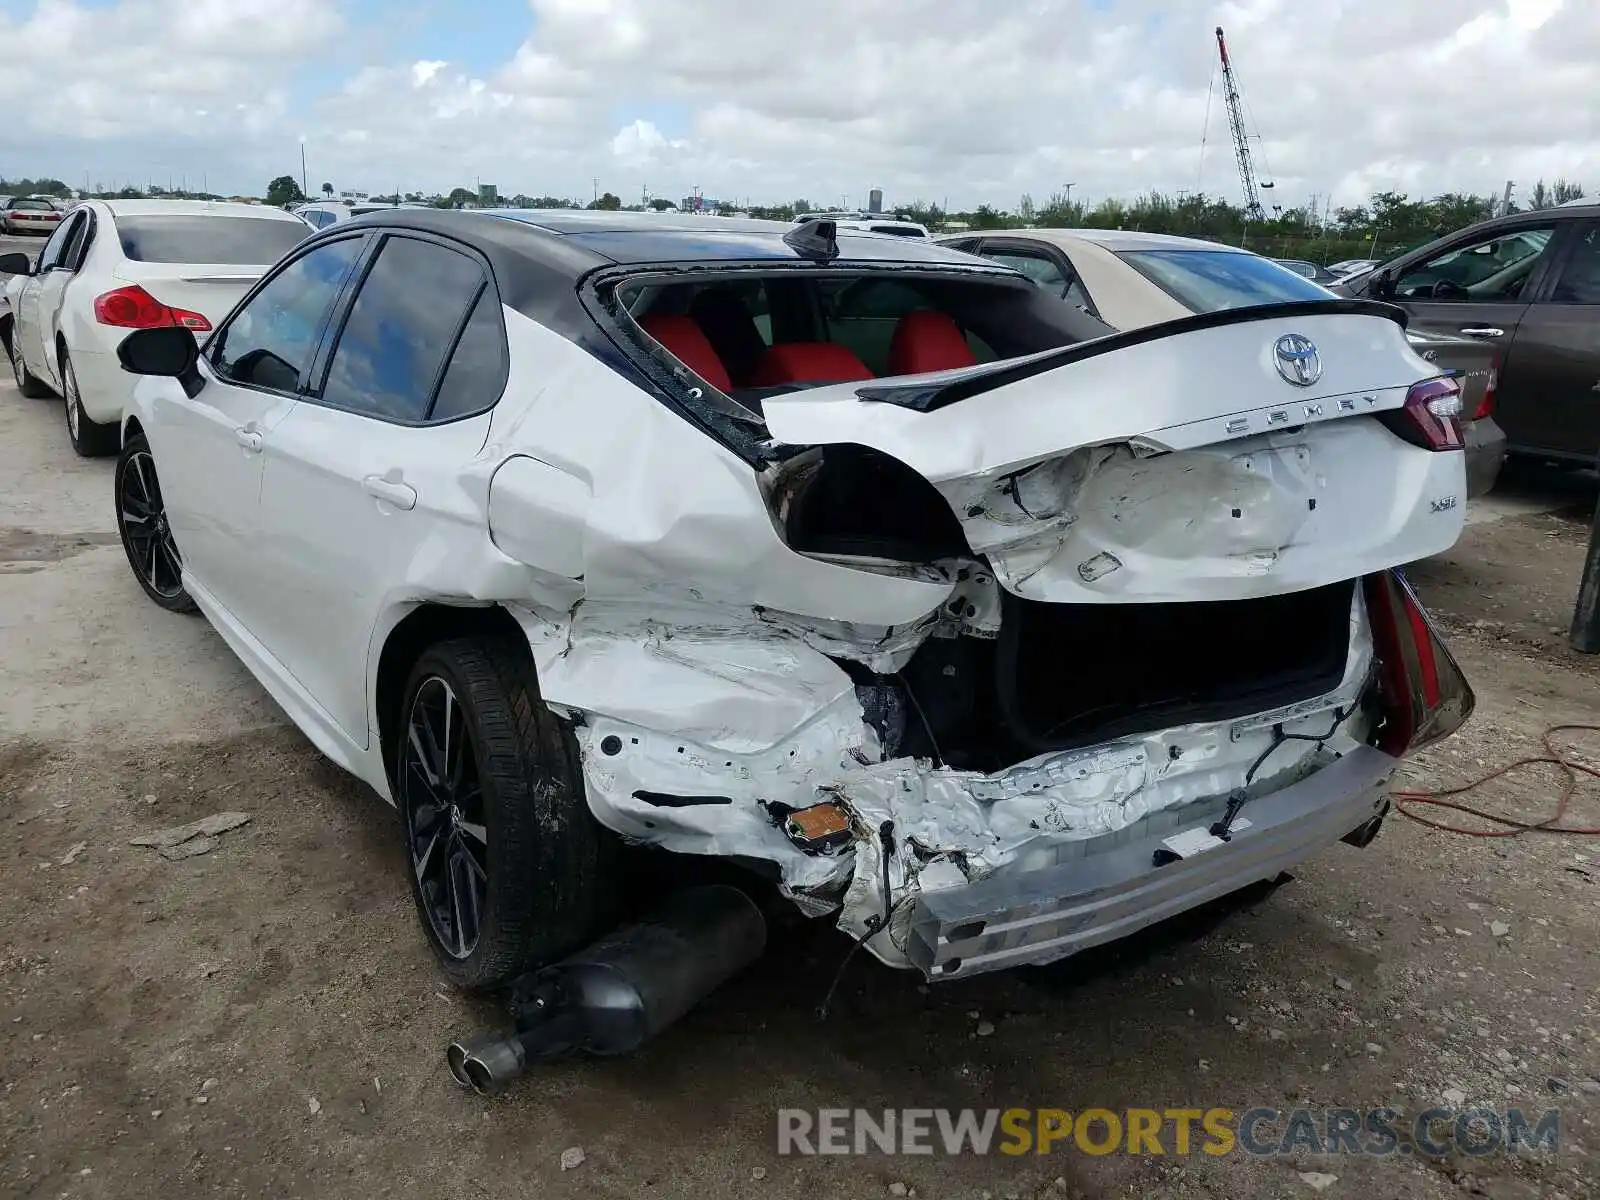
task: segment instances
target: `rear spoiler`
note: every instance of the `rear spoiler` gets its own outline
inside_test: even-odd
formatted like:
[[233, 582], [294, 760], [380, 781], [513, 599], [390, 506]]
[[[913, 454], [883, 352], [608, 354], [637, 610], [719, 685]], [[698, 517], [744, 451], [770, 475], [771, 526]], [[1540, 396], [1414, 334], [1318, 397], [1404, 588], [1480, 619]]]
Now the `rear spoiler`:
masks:
[[1405, 330], [1409, 318], [1404, 309], [1390, 303], [1363, 299], [1334, 298], [1221, 310], [1168, 321], [1083, 342], [1021, 360], [1009, 360], [966, 371], [943, 382], [929, 381], [901, 384], [876, 384], [855, 389], [861, 400], [892, 404], [919, 412], [932, 412], [984, 393], [1086, 359], [1179, 334], [1263, 320], [1328, 315], [1362, 315], [1388, 319]]

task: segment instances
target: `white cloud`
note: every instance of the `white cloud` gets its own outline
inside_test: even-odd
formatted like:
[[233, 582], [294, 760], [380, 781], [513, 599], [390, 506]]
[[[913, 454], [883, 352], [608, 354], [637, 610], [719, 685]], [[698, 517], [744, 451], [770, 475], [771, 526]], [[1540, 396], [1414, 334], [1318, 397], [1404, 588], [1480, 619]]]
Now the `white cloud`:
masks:
[[441, 69], [449, 64], [444, 60], [422, 60], [411, 65], [413, 87], [421, 87], [431, 82]]
[[[352, 186], [444, 188], [481, 176], [512, 192], [588, 195], [592, 183], [629, 196], [646, 180], [654, 192], [836, 200], [881, 185], [891, 201], [920, 198], [1013, 206], [1023, 190], [1040, 200], [1070, 180], [1080, 198], [1197, 187], [1233, 198], [1238, 192], [1219, 93], [1212, 93], [1203, 171], [1200, 148], [1216, 54], [1212, 26], [1224, 24], [1251, 115], [1260, 128], [1259, 164], [1280, 202], [1301, 203], [1313, 192], [1350, 203], [1374, 189], [1498, 191], [1505, 179], [1568, 176], [1600, 189], [1600, 5], [1590, 0], [1179, 0], [913, 0], [865, 5], [839, 0], [774, 5], [743, 0], [529, 0], [528, 36], [482, 70], [415, 55], [389, 62], [348, 57], [380, 43], [323, 0], [125, 0], [91, 14], [68, 0], [43, 0], [28, 18], [0, 14], [0, 40], [20, 95], [38, 88], [52, 98], [8, 117], [8, 170], [50, 171], [71, 178], [114, 161], [137, 177], [139, 156], [240, 176], [232, 186], [253, 187], [298, 164], [293, 131], [305, 129], [316, 172]], [[293, 88], [294, 71], [311, 63], [336, 83]]]

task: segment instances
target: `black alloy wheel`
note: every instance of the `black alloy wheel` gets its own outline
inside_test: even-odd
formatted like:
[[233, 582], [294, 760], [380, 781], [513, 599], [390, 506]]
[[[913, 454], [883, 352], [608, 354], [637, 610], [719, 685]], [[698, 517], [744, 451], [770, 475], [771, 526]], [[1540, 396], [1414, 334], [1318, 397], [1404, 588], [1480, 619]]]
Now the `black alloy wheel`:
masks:
[[533, 659], [525, 637], [500, 633], [451, 638], [426, 647], [413, 665], [385, 741], [413, 901], [441, 971], [454, 985], [473, 990], [498, 989], [533, 968], [554, 961], [591, 940], [613, 924], [623, 881], [615, 837], [597, 823], [587, 805], [580, 756], [571, 727], [541, 702]]
[[467, 717], [448, 681], [436, 675], [425, 678], [414, 690], [400, 750], [400, 792], [414, 883], [439, 950], [457, 960], [469, 959], [479, 942], [488, 909], [488, 836], [484, 797]]
[[195, 605], [183, 585], [182, 559], [171, 531], [152, 454], [144, 436], [130, 437], [117, 463], [115, 478], [118, 529], [131, 568], [147, 595], [160, 606], [174, 612], [194, 611]]

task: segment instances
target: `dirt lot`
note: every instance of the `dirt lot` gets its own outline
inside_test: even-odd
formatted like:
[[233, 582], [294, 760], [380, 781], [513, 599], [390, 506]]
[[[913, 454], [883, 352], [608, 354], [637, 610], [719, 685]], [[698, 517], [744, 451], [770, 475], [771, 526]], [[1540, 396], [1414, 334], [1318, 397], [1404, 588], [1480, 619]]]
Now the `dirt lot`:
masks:
[[[494, 1008], [443, 988], [414, 923], [392, 813], [314, 754], [200, 619], [167, 615], [143, 600], [114, 541], [108, 464], [71, 456], [58, 407], [0, 387], [0, 902], [0, 1196], [850, 1197], [1275, 1196], [1491, 1197], [1586, 1196], [1599, 1188], [1600, 844], [1580, 838], [1473, 839], [1436, 834], [1396, 817], [1368, 850], [1336, 846], [1305, 865], [1292, 883], [1064, 966], [929, 988], [858, 956], [826, 1024], [814, 1012], [845, 947], [826, 927], [780, 938], [767, 959], [633, 1059], [541, 1068], [508, 1095], [489, 1102], [459, 1091], [443, 1069], [443, 1045], [496, 1019]], [[1283, 1159], [1135, 1157], [779, 1158], [774, 1110], [787, 1107], [1394, 1107], [1407, 1112], [1460, 1102], [1562, 1112], [1559, 1155]], [[1470, 731], [1414, 765], [1418, 785], [1446, 785], [1533, 751], [1550, 723], [1600, 720], [1600, 666], [1563, 649], [1593, 490], [1553, 490], [1537, 477], [1514, 479], [1511, 498], [1480, 509], [1458, 550], [1412, 571], [1480, 694]], [[171, 862], [128, 839], [220, 810], [244, 810], [254, 818], [206, 856]], [[1493, 783], [1480, 799], [1500, 811], [1544, 816], [1555, 789], [1539, 771]], [[587, 1160], [563, 1173], [559, 1156], [572, 1146]], [[1592, 791], [1576, 816], [1600, 825]]]

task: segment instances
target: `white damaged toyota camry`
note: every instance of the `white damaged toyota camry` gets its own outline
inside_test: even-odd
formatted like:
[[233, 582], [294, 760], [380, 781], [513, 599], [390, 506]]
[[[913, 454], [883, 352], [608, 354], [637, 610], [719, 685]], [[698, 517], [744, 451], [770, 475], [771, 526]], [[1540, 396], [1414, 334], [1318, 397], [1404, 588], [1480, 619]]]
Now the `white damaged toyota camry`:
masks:
[[120, 530], [136, 579], [164, 608], [199, 608], [318, 748], [399, 807], [418, 915], [448, 977], [464, 986], [494, 986], [586, 943], [613, 919], [620, 845], [730, 859], [886, 961], [944, 979], [1059, 958], [1265, 878], [1334, 843], [1371, 841], [1399, 760], [1467, 720], [1473, 695], [1397, 568], [1450, 547], [1461, 531], [1465, 488], [1458, 388], [1410, 350], [1399, 309], [1341, 298], [1207, 314], [1118, 334], [1005, 267], [938, 246], [833, 227], [619, 213], [464, 213], [394, 210], [339, 224], [295, 247], [199, 346], [185, 330], [140, 330], [120, 345], [123, 368], [139, 374], [116, 475]]

